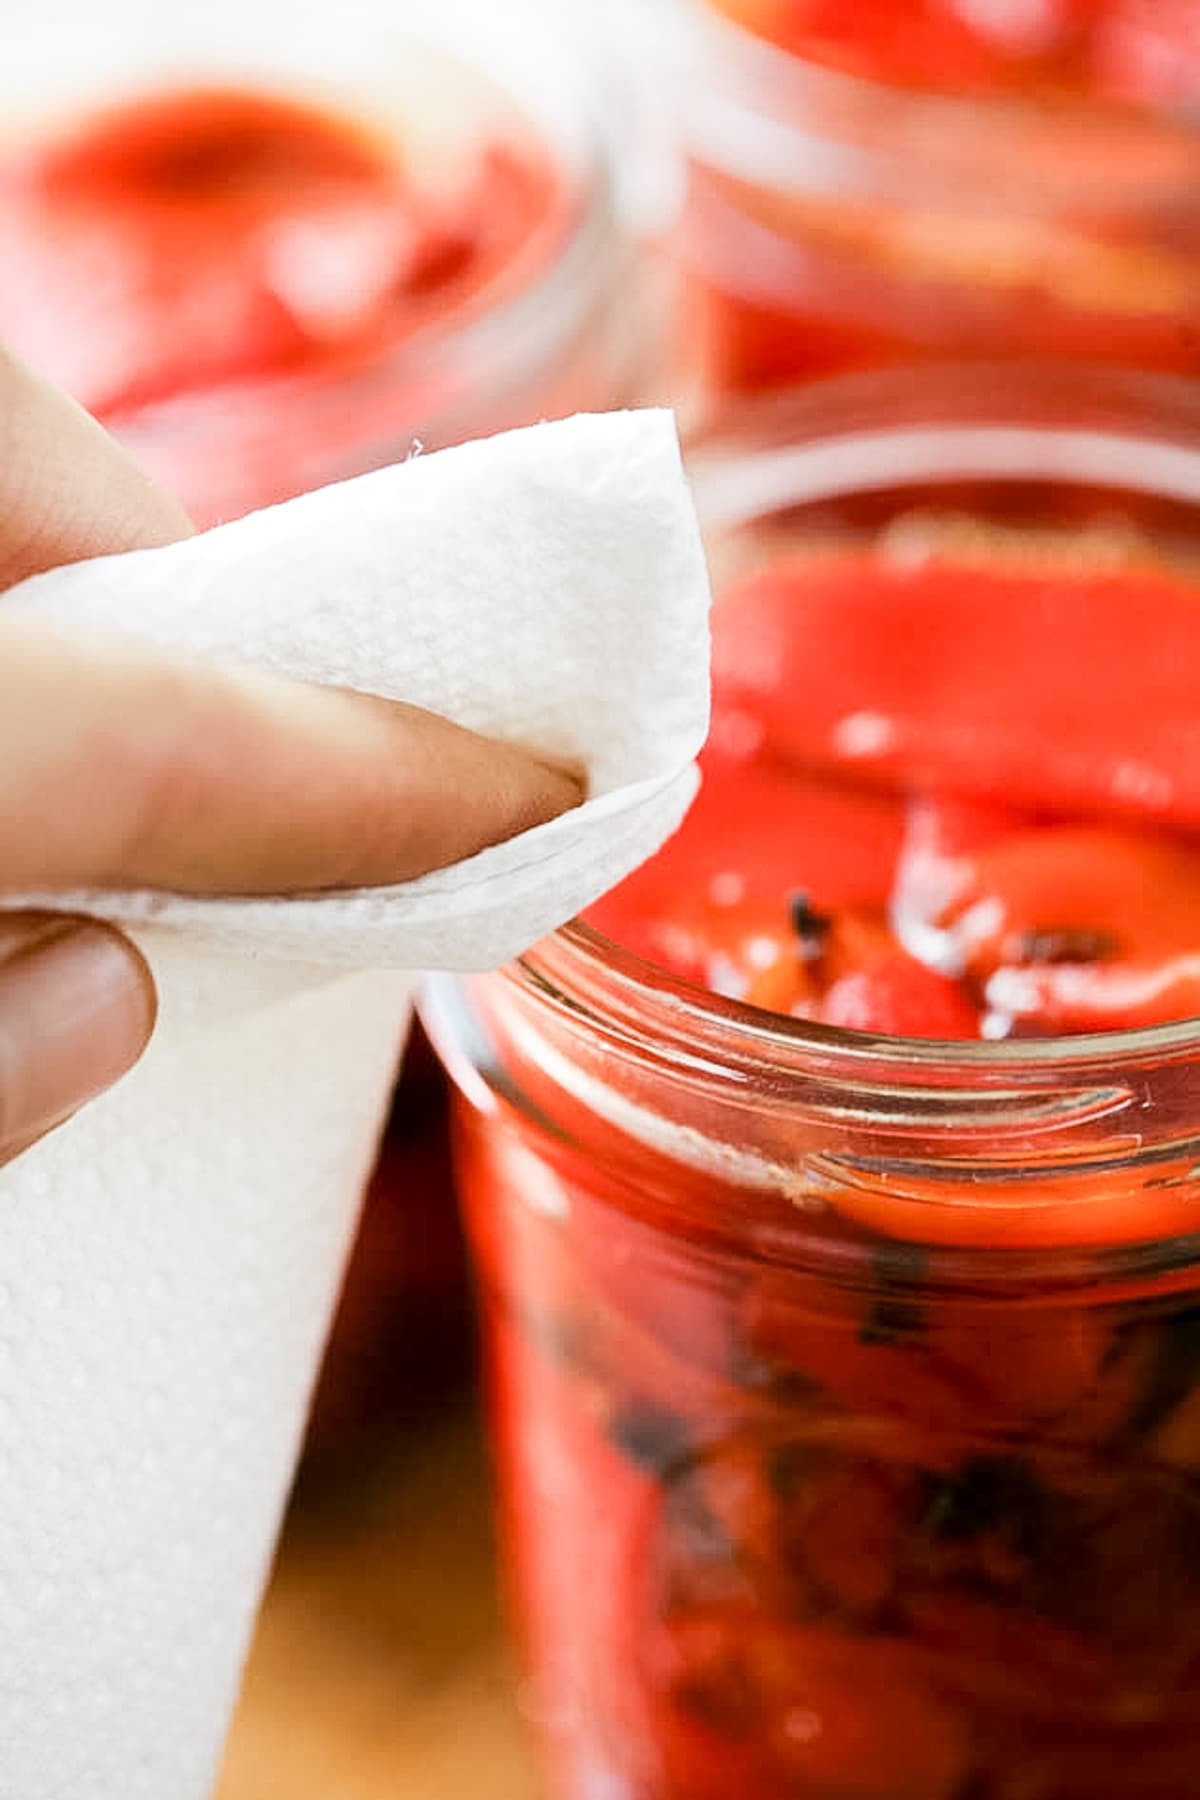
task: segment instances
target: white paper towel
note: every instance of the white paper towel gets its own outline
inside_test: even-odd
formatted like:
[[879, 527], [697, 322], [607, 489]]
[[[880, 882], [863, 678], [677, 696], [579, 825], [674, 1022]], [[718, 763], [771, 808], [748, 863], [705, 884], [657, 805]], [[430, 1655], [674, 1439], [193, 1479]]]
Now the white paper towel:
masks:
[[691, 763], [707, 728], [707, 580], [670, 416], [646, 414], [575, 419], [410, 462], [174, 546], [53, 572], [14, 589], [2, 602], [60, 622], [100, 626], [221, 660], [400, 697], [586, 766], [592, 797], [576, 812], [440, 874], [393, 889], [286, 901], [218, 902], [154, 895], [72, 897], [69, 903], [133, 925], [154, 966], [162, 1003], [156, 1041], [131, 1077], [0, 1174], [0, 1800], [198, 1800], [209, 1790], [408, 1007], [413, 968], [494, 965], [562, 922], [649, 854], [681, 818], [695, 786]]

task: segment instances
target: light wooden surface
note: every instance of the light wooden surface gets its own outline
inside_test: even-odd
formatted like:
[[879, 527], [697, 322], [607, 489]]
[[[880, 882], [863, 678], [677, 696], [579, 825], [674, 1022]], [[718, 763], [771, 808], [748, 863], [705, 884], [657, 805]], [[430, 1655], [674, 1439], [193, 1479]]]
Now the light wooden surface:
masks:
[[260, 1626], [217, 1800], [543, 1800], [516, 1706], [516, 1686], [502, 1642], [489, 1523], [486, 1466], [473, 1419], [454, 1415], [390, 1454], [387, 1466], [368, 1475], [349, 1468], [316, 1495], [303, 1493], [292, 1511]]

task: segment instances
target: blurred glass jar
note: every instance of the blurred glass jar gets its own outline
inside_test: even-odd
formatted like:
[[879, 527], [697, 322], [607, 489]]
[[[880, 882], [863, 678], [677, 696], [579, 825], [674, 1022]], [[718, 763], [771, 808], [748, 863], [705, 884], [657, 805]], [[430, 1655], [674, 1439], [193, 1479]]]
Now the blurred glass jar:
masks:
[[658, 365], [665, 299], [638, 203], [643, 188], [618, 76], [573, 20], [556, 29], [537, 5], [505, 6], [503, 15], [457, 0], [429, 9], [416, 0], [297, 9], [269, 0], [191, 8], [51, 3], [46, 21], [22, 30], [0, 69], [0, 249], [7, 273], [0, 294], [0, 334], [89, 405], [207, 524], [409, 454], [545, 418], [639, 398]]
[[[942, 91], [932, 91], [940, 32], [952, 10], [1003, 27], [1055, 8], [928, 8], [792, 8], [825, 16], [843, 64], [829, 67], [768, 41], [779, 5], [690, 0], [659, 33], [663, 67], [675, 68], [685, 43], [689, 80], [677, 82], [691, 164], [690, 193], [679, 245], [688, 287], [688, 364], [703, 390], [703, 417], [718, 424], [728, 402], [796, 380], [919, 358], [1026, 356], [1080, 359], [1185, 373], [1200, 367], [1200, 207], [1200, 135], [1194, 130], [1194, 102], [1200, 90], [1200, 42], [1174, 64], [1175, 82], [1069, 82], [1053, 87], [1019, 60], [990, 84], [969, 58], [949, 59]], [[815, 31], [810, 51], [832, 53]], [[1180, 91], [1190, 78], [1191, 121]]]
[[[456, 1080], [462, 1185], [484, 1302], [504, 1526], [530, 1673], [527, 1695], [561, 1800], [792, 1800], [1016, 1800], [1179, 1800], [1195, 1782], [1200, 1625], [1195, 1548], [1200, 1527], [1200, 1241], [1196, 1234], [1200, 1037], [1197, 1021], [1086, 1038], [940, 1044], [832, 1030], [700, 992], [575, 923], [496, 976], [433, 983], [424, 1016]], [[764, 554], [871, 545], [916, 509], [948, 510], [983, 533], [1135, 531], [1193, 560], [1200, 545], [1200, 399], [1184, 384], [1080, 372], [1077, 379], [901, 372], [815, 386], [696, 472], [719, 586], [763, 565]]]

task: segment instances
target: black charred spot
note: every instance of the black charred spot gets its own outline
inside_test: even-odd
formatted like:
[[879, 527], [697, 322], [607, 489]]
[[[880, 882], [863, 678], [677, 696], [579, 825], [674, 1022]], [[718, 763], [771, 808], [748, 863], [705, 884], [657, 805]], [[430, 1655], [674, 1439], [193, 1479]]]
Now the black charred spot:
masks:
[[775, 1446], [766, 1458], [765, 1471], [768, 1484], [777, 1498], [786, 1501], [793, 1499], [806, 1483], [826, 1467], [826, 1453], [818, 1446], [801, 1441], [792, 1441]]
[[995, 1800], [998, 1791], [992, 1775], [976, 1770], [966, 1776], [963, 1781], [954, 1791], [953, 1800]]
[[1194, 1389], [1200, 1381], [1200, 1306], [1194, 1305], [1164, 1320], [1155, 1327], [1157, 1340], [1145, 1387], [1130, 1421], [1131, 1429], [1138, 1435], [1145, 1435], [1156, 1429]]
[[900, 1244], [882, 1243], [873, 1248], [870, 1259], [874, 1296], [860, 1330], [860, 1340], [866, 1345], [888, 1345], [911, 1339], [922, 1331], [925, 1321], [925, 1309], [921, 1300], [910, 1290], [919, 1285], [927, 1271], [927, 1257], [919, 1247]]
[[947, 1475], [928, 1475], [923, 1498], [922, 1529], [929, 1538], [942, 1543], [958, 1543], [986, 1537], [1002, 1537], [1016, 1552], [1034, 1559], [1045, 1536], [1050, 1497], [1047, 1490], [1026, 1464], [1016, 1457], [983, 1455], [968, 1459], [957, 1472]]
[[[1141, 1248], [1134, 1270], [1139, 1275], [1200, 1271], [1200, 1234], [1191, 1233]], [[1148, 1190], [1165, 1189], [1193, 1185], [1200, 1177], [1200, 1168], [1190, 1167], [1182, 1175], [1176, 1174], [1147, 1180], [1145, 1185]]]
[[803, 956], [809, 959], [815, 959], [824, 953], [833, 922], [832, 917], [816, 909], [807, 893], [800, 892], [793, 895], [789, 902], [789, 914], [792, 928]]
[[613, 1445], [631, 1462], [648, 1473], [660, 1476], [679, 1466], [693, 1447], [691, 1430], [687, 1422], [666, 1408], [649, 1401], [631, 1399], [618, 1406], [609, 1419], [608, 1436]]
[[1032, 965], [1082, 964], [1109, 961], [1118, 955], [1120, 948], [1118, 941], [1111, 933], [1083, 928], [1065, 927], [1033, 929], [1023, 934], [1018, 943], [1017, 952], [1019, 961]]
[[862, 1343], [869, 1346], [884, 1346], [900, 1343], [919, 1335], [925, 1324], [925, 1312], [921, 1304], [914, 1300], [895, 1297], [882, 1297], [873, 1303], [864, 1321], [859, 1334]]

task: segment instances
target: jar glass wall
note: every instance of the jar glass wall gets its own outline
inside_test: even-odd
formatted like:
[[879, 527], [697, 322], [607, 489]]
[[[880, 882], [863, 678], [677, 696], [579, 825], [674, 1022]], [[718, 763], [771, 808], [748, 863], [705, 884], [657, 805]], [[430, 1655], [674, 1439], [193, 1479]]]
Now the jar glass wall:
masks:
[[690, 77], [680, 102], [691, 158], [690, 198], [679, 244], [687, 279], [691, 362], [706, 393], [705, 419], [717, 425], [742, 396], [795, 381], [902, 361], [1009, 356], [1069, 358], [1190, 374], [1197, 368], [1196, 306], [1200, 229], [1193, 199], [1200, 144], [1185, 108], [1172, 113], [1068, 92], [1046, 100], [1019, 90], [960, 98], [819, 65], [768, 43], [697, 0], [674, 17], [675, 41], [691, 44]]
[[[780, 1018], [690, 987], [575, 924], [497, 976], [434, 983], [425, 1017], [457, 1083], [462, 1182], [484, 1305], [504, 1527], [530, 1673], [528, 1699], [546, 1744], [556, 1795], [636, 1800], [815, 1797], [825, 1800], [1178, 1800], [1195, 1778], [1200, 1647], [1200, 1426], [1199, 1029], [1194, 1021], [1102, 1037], [952, 1044], [867, 1036]], [[816, 387], [760, 429], [759, 444], [697, 470], [719, 588], [776, 542], [871, 541], [931, 503], [988, 530], [1138, 530], [1185, 559], [1200, 545], [1200, 403], [1188, 389], [1088, 375], [1015, 391], [1011, 375], [984, 372]]]

